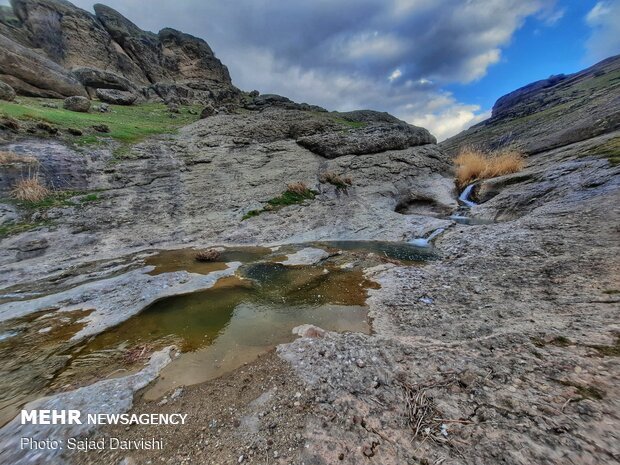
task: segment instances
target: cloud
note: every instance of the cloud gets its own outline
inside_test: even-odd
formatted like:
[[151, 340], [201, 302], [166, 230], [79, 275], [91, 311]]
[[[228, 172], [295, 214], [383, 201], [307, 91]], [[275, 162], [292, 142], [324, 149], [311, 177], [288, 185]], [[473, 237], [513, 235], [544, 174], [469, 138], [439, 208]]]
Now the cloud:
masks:
[[[145, 29], [157, 31], [166, 25], [205, 38], [222, 61], [229, 66], [233, 80], [238, 87], [282, 94], [295, 99], [325, 106], [331, 109], [374, 108], [400, 115], [406, 114], [410, 121], [426, 121], [446, 136], [480, 117], [481, 110], [449, 98], [451, 107], [430, 108], [447, 97], [441, 88], [454, 83], [467, 84], [482, 78], [491, 66], [502, 59], [502, 50], [529, 16], [541, 15], [547, 18], [556, 13], [555, 0], [398, 0], [237, 0], [233, 2], [222, 0], [187, 0], [176, 2], [165, 0], [149, 0], [148, 14], [144, 13], [146, 0], [103, 0]], [[92, 0], [72, 0], [80, 7], [91, 10]], [[416, 111], [403, 111], [407, 104], [415, 106]], [[442, 117], [449, 118], [450, 122], [440, 123]]]
[[591, 34], [585, 45], [592, 60], [599, 60], [620, 53], [620, 0], [613, 1], [599, 1], [595, 5], [588, 13], [585, 18], [586, 22], [592, 29]]

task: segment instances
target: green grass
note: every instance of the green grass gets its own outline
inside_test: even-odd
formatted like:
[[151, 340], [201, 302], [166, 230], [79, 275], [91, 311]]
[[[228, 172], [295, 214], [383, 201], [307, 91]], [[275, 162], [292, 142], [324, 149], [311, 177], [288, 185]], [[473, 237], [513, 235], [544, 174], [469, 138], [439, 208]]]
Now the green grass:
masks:
[[[111, 138], [125, 144], [131, 144], [136, 143], [150, 136], [175, 132], [177, 128], [195, 121], [200, 117], [189, 113], [189, 107], [182, 107], [180, 114], [176, 114], [176, 118], [170, 118], [166, 105], [159, 103], [147, 103], [129, 106], [109, 105], [111, 111], [107, 113], [96, 112], [92, 110], [88, 113], [73, 112], [62, 108], [63, 100], [19, 97], [20, 103], [0, 101], [0, 115], [10, 116], [22, 122], [44, 121], [56, 126], [65, 133], [68, 128], [76, 128], [85, 132], [83, 136], [74, 136], [66, 135], [67, 139], [82, 145], [88, 145], [96, 143], [102, 138]], [[110, 133], [104, 134], [96, 133], [90, 128], [98, 124], [106, 124], [110, 129]], [[48, 108], [40, 105], [45, 102], [56, 104], [60, 108]], [[200, 107], [195, 105], [191, 107], [199, 113]], [[93, 102], [94, 106], [100, 102]]]
[[620, 137], [614, 137], [604, 143], [600, 145], [590, 149], [583, 153], [582, 156], [594, 156], [607, 158], [612, 166], [616, 166], [620, 164]]
[[340, 117], [333, 117], [333, 121], [335, 121], [335, 122], [353, 129], [361, 128], [365, 127], [368, 123], [355, 121], [350, 121], [344, 118]]
[[266, 211], [273, 211], [288, 206], [302, 203], [307, 200], [313, 200], [318, 192], [308, 189], [302, 193], [287, 190], [279, 196], [267, 201], [268, 206], [262, 209], [248, 211], [242, 218], [242, 221], [257, 216]]
[[292, 192], [288, 190], [279, 196], [272, 199], [268, 201], [268, 204], [274, 207], [282, 207], [296, 204], [301, 203], [306, 200], [310, 200], [315, 198], [316, 194], [317, 193], [309, 189], [302, 193]]
[[24, 221], [26, 222], [11, 223], [0, 226], [0, 238], [4, 238], [12, 235], [17, 234], [41, 227], [52, 223], [48, 221], [44, 221], [32, 222]]
[[73, 201], [69, 200], [73, 197], [84, 194], [82, 192], [74, 191], [54, 191], [51, 195], [39, 201], [24, 201], [14, 200], [13, 202], [19, 206], [27, 210], [43, 210], [55, 207], [70, 206], [76, 205]]

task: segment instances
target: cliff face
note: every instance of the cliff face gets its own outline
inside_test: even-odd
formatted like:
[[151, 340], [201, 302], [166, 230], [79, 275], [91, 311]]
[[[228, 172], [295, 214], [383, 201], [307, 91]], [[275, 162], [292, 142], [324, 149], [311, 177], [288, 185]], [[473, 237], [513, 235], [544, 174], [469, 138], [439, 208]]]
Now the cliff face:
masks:
[[509, 146], [517, 147], [528, 153], [536, 153], [577, 142], [620, 129], [620, 54], [602, 61], [589, 68], [570, 75], [556, 75], [544, 80], [535, 82], [514, 91], [498, 99], [493, 108], [491, 118], [443, 142], [442, 146], [450, 153], [455, 153], [462, 145], [473, 145], [491, 149]]
[[184, 100], [205, 103], [209, 101], [219, 102], [236, 97], [238, 91], [232, 84], [227, 68], [218, 60], [206, 41], [167, 27], [157, 34], [142, 30], [115, 10], [103, 5], [96, 5], [94, 15], [64, 0], [11, 0], [12, 10], [5, 6], [0, 15], [0, 74], [1, 79], [14, 87], [18, 94], [45, 97], [64, 97], [72, 95], [93, 95], [97, 88], [111, 88], [135, 92], [147, 99], [162, 99], [166, 101]]

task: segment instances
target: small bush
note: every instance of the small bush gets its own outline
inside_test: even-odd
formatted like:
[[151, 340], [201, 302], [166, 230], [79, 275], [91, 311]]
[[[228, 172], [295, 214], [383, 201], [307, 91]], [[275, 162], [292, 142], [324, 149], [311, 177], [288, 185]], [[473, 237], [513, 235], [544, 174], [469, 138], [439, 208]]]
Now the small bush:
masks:
[[219, 260], [220, 256], [220, 252], [215, 249], [207, 249], [197, 252], [195, 255], [195, 260], [201, 262], [213, 262]]
[[38, 175], [34, 175], [34, 176], [18, 181], [13, 188], [11, 192], [11, 197], [21, 201], [30, 202], [39, 202], [50, 196], [51, 192], [39, 179]]
[[520, 171], [525, 167], [525, 161], [522, 153], [515, 150], [507, 150], [488, 153], [469, 147], [462, 149], [454, 160], [456, 167], [456, 183], [461, 188], [478, 180], [491, 178]]
[[321, 183], [328, 183], [333, 185], [341, 190], [346, 190], [353, 182], [350, 176], [342, 176], [336, 173], [331, 171], [327, 171], [321, 175], [320, 180]]

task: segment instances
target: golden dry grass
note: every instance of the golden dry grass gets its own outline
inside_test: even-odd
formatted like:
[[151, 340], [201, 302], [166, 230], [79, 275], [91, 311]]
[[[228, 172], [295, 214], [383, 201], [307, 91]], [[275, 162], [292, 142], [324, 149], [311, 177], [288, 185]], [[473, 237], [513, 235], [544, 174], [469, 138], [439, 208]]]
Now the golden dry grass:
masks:
[[333, 185], [340, 189], [345, 189], [349, 186], [351, 186], [353, 182], [351, 177], [347, 176], [342, 176], [336, 173], [331, 171], [327, 171], [322, 174], [320, 178], [320, 182], [324, 183], [328, 183]]
[[306, 195], [309, 190], [308, 186], [305, 183], [301, 182], [295, 182], [287, 185], [287, 191], [296, 194], [303, 196]]
[[35, 175], [28, 178], [20, 180], [15, 184], [11, 192], [11, 197], [21, 201], [32, 202], [40, 202], [49, 196], [51, 192], [39, 179], [38, 175]]
[[520, 171], [525, 167], [525, 160], [523, 154], [516, 150], [504, 150], [487, 153], [477, 149], [471, 148], [462, 149], [454, 160], [456, 167], [456, 181], [459, 187], [463, 187], [475, 181], [483, 179], [487, 179]]
[[6, 151], [0, 151], [0, 165], [6, 165], [16, 163], [21, 163], [34, 164], [39, 161], [34, 157], [25, 155], [19, 155], [12, 152]]

